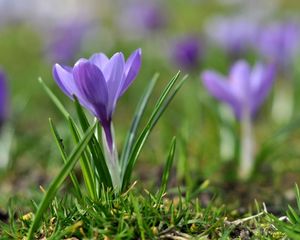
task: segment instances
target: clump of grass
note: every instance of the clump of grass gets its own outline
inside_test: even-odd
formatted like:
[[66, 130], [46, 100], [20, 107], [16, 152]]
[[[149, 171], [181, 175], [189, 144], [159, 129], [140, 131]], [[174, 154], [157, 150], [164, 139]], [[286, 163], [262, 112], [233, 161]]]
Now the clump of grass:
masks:
[[[209, 205], [204, 207], [198, 197], [190, 198], [191, 194], [181, 195], [180, 191], [171, 197], [165, 193], [161, 196], [161, 190], [156, 193], [151, 193], [147, 190], [141, 191], [137, 184], [133, 184], [129, 190], [118, 197], [116, 197], [113, 191], [104, 190], [100, 192], [101, 197], [95, 201], [85, 197], [83, 202], [79, 203], [72, 195], [60, 196], [54, 199], [48, 211], [44, 212], [44, 217], [38, 230], [35, 234], [35, 239], [65, 239], [69, 238], [80, 239], [190, 239], [286, 239], [286, 234], [278, 228], [274, 226], [267, 212], [259, 209], [257, 214], [248, 214], [237, 219], [234, 219], [229, 210], [223, 205], [218, 204], [217, 201], [211, 201]], [[12, 212], [13, 206], [10, 209], [10, 219], [7, 223], [1, 222], [0, 233], [3, 239], [21, 239], [26, 235], [34, 218], [35, 204], [32, 204], [32, 211], [21, 215], [16, 218], [16, 213]], [[163, 189], [164, 184], [163, 182], [159, 190]]]
[[[206, 181], [194, 191], [186, 190], [183, 195], [180, 189], [169, 194], [166, 191], [175, 150], [175, 139], [173, 139], [162, 176], [161, 185], [155, 194], [146, 190], [141, 190], [138, 183], [134, 182], [126, 192], [116, 197], [114, 191], [102, 188], [99, 199], [95, 200], [85, 197], [80, 200], [67, 192], [59, 193], [45, 212], [38, 228], [34, 235], [34, 239], [66, 239], [70, 238], [77, 239], [192, 239], [286, 239], [286, 234], [276, 228], [266, 211], [257, 207], [257, 214], [249, 213], [242, 216], [220, 204], [220, 199], [216, 198], [208, 203], [208, 207], [201, 203], [201, 194], [206, 194], [208, 186]], [[33, 200], [29, 211], [28, 206], [22, 211], [17, 210], [16, 205], [21, 206], [20, 201], [9, 206], [9, 218], [4, 222], [0, 222], [0, 236], [4, 239], [22, 239], [28, 232], [32, 223], [38, 205]]]
[[286, 216], [285, 216], [278, 218], [272, 215], [270, 215], [270, 217], [275, 227], [284, 233], [291, 239], [300, 239], [300, 193], [297, 183], [295, 186], [295, 191], [297, 206], [296, 208], [291, 207], [293, 206], [288, 205], [288, 209], [286, 212]]

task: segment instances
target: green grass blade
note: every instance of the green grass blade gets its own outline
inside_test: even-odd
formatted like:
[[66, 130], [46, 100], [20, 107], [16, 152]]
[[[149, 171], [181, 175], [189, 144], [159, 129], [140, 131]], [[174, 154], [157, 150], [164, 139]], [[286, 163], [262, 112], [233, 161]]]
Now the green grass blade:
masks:
[[299, 214], [300, 212], [300, 194], [299, 189], [297, 184], [295, 184], [295, 190], [297, 204]]
[[56, 177], [51, 183], [40, 204], [37, 212], [36, 213], [28, 233], [27, 238], [29, 240], [33, 239], [34, 238], [34, 234], [39, 225], [44, 212], [45, 212], [54, 197], [55, 197], [56, 193], [66, 178], [70, 173], [82, 154], [86, 148], [88, 144], [94, 133], [95, 128], [96, 126], [96, 122], [84, 135], [82, 139], [80, 141], [76, 146], [69, 157], [68, 156], [67, 162]]
[[145, 231], [143, 221], [143, 217], [141, 213], [139, 203], [137, 198], [131, 195], [130, 196], [133, 205], [134, 211], [135, 213], [137, 218], [137, 222], [140, 232], [141, 239], [143, 240], [147, 239], [145, 237]]
[[[101, 146], [95, 136], [94, 135], [88, 145], [93, 159], [93, 163], [97, 170], [98, 175], [94, 174], [96, 175], [98, 180], [99, 186], [103, 185], [107, 187], [112, 187], [112, 182], [111, 178], [105, 159]], [[90, 125], [82, 108], [75, 96], [75, 104], [76, 110], [80, 123], [82, 130], [85, 131], [90, 127]]]
[[121, 169], [124, 169], [126, 165], [127, 167], [129, 155], [132, 149], [138, 127], [140, 123], [140, 121], [144, 113], [151, 94], [153, 91], [155, 85], [159, 76], [159, 74], [155, 74], [150, 82], [140, 100], [135, 112], [131, 127], [126, 137], [125, 143], [123, 148], [122, 153], [120, 160]]
[[75, 110], [76, 108], [77, 115], [79, 119], [82, 130], [85, 131], [90, 127], [90, 125], [86, 116], [77, 98], [75, 97], [77, 96], [74, 96], [75, 102], [74, 100], [75, 106]]
[[163, 195], [164, 194], [166, 190], [169, 177], [170, 173], [173, 163], [175, 154], [176, 144], [176, 139], [174, 136], [171, 143], [171, 146], [168, 154], [167, 161], [165, 165], [162, 177], [162, 182], [160, 190], [158, 196], [158, 207], [159, 205]]
[[44, 82], [42, 79], [43, 78], [40, 78], [38, 79], [45, 91], [50, 98], [60, 111], [66, 119], [67, 118], [69, 117], [69, 113], [68, 112], [60, 101], [50, 89]]
[[172, 79], [163, 92], [161, 96], [157, 102], [156, 106], [151, 115], [150, 118], [147, 123], [139, 137], [135, 143], [132, 151], [130, 155], [128, 164], [126, 167], [125, 171], [122, 175], [123, 184], [122, 186], [122, 190], [125, 190], [129, 183], [133, 167], [142, 148], [150, 133], [165, 110], [183, 84], [187, 76], [184, 77], [174, 88], [172, 93], [170, 93], [177, 80], [180, 74], [176, 74], [174, 78]]
[[261, 148], [259, 152], [257, 154], [256, 160], [253, 173], [258, 172], [260, 172], [258, 170], [262, 164], [263, 163], [275, 153], [278, 152], [278, 151], [285, 141], [287, 141], [290, 136], [300, 127], [300, 117], [299, 117], [294, 120], [292, 120], [287, 124], [279, 129], [267, 140], [263, 143]]
[[287, 215], [290, 220], [293, 224], [298, 224], [300, 223], [300, 219], [298, 215], [294, 209], [289, 205], [288, 204], [288, 208]]
[[180, 71], [178, 72], [177, 72], [175, 76], [172, 78], [163, 91], [156, 104], [155, 107], [156, 108], [163, 102], [165, 98], [168, 94], [172, 88], [174, 86], [180, 75]]
[[[56, 144], [58, 147], [62, 158], [65, 164], [66, 162], [67, 164], [67, 158], [66, 154], [64, 150], [64, 147], [62, 143], [61, 138], [54, 124], [50, 118], [49, 120], [50, 128], [55, 140]], [[75, 175], [71, 172], [70, 173], [70, 177], [72, 182], [74, 186], [75, 192], [78, 198], [81, 199], [82, 199], [82, 194], [80, 188], [79, 183]]]
[[300, 237], [299, 226], [292, 225], [289, 223], [284, 222], [278, 219], [277, 217], [270, 214], [269, 215], [270, 219], [272, 220], [272, 224], [274, 224], [277, 229], [284, 233], [291, 239], [300, 239]]
[[[86, 186], [91, 198], [94, 199], [98, 198], [97, 197], [95, 185], [93, 172], [92, 167], [90, 163], [89, 158], [85, 152], [84, 152], [81, 157], [80, 162], [81, 168]], [[80, 135], [74, 122], [71, 118], [68, 118], [69, 122], [70, 130], [73, 136], [75, 143], [78, 143], [80, 140]]]
[[172, 93], [166, 97], [164, 102], [163, 102], [159, 105], [158, 110], [154, 116], [153, 117], [152, 124], [150, 129], [152, 130], [163, 113], [166, 109], [177, 93], [182, 86], [184, 82], [186, 79], [186, 77], [180, 81], [174, 89]]

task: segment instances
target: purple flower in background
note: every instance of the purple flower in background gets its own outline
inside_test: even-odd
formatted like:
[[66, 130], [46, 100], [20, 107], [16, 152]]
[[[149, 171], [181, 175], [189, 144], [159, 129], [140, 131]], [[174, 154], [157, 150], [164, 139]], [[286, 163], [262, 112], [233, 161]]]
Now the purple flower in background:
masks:
[[121, 10], [120, 24], [121, 30], [123, 30], [126, 35], [128, 35], [128, 30], [132, 35], [143, 36], [149, 33], [152, 33], [161, 29], [166, 25], [167, 18], [165, 12], [162, 2], [155, 1], [137, 0], [139, 1], [134, 1], [129, 4], [125, 2], [120, 6]]
[[233, 110], [237, 119], [242, 119], [246, 116], [254, 117], [255, 114], [267, 96], [273, 84], [275, 73], [275, 69], [274, 65], [264, 65], [260, 63], [256, 64], [252, 70], [246, 61], [240, 60], [233, 65], [229, 73], [228, 77], [223, 76], [216, 72], [211, 70], [205, 71], [201, 75], [204, 85], [212, 96], [213, 96], [219, 100], [224, 102], [230, 106]]
[[185, 70], [190, 70], [194, 69], [198, 67], [200, 63], [202, 55], [202, 47], [198, 37], [188, 36], [181, 39], [176, 42], [172, 49], [172, 59], [175, 63], [177, 65]]
[[150, 5], [140, 5], [139, 9], [136, 9], [136, 10], [139, 14], [136, 15], [138, 16], [141, 21], [144, 27], [149, 30], [154, 30], [159, 29], [165, 25], [165, 18], [163, 13], [158, 5], [152, 5], [148, 4]]
[[142, 27], [150, 31], [156, 30], [162, 28], [165, 24], [165, 20], [166, 20], [163, 12], [159, 5], [154, 3], [155, 2], [151, 3], [145, 1], [138, 4], [136, 4], [130, 9], [129, 13], [132, 14], [132, 17], [135, 18], [135, 23], [140, 24], [140, 27]]
[[283, 70], [285, 70], [287, 66], [291, 64], [296, 54], [299, 53], [300, 41], [300, 28], [296, 24], [289, 22], [284, 23], [279, 23], [270, 25], [261, 31], [261, 35], [259, 36], [258, 47], [259, 51], [265, 58], [274, 63]]
[[209, 21], [206, 27], [206, 32], [209, 38], [218, 45], [225, 50], [232, 56], [239, 56], [250, 48], [257, 37], [257, 30], [258, 30], [256, 22], [253, 20], [240, 17], [229, 18], [227, 17], [218, 17], [210, 21]]
[[47, 54], [51, 61], [58, 62], [67, 63], [73, 60], [78, 52], [79, 52], [83, 41], [89, 27], [88, 24], [81, 21], [73, 21], [61, 25], [56, 27], [51, 33], [50, 40], [47, 46]]
[[4, 72], [0, 71], [0, 129], [1, 127], [7, 118], [8, 116], [8, 89], [6, 81], [6, 78]]
[[55, 64], [53, 68], [53, 75], [56, 82], [63, 92], [72, 99], [74, 94], [78, 99], [80, 104], [90, 111], [100, 121], [105, 132], [107, 142], [111, 151], [113, 143], [111, 124], [112, 118], [116, 105], [117, 101], [124, 93], [136, 77], [139, 71], [141, 64], [141, 49], [136, 49], [125, 62], [124, 55], [120, 52], [115, 54], [109, 59], [104, 53], [97, 53], [93, 55], [88, 59], [80, 59], [75, 63], [74, 68]]

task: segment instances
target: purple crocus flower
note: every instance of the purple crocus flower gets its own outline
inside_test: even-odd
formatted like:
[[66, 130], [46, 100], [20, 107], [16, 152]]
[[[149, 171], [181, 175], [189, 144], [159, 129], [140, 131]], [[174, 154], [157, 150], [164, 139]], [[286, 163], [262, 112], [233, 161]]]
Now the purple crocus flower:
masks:
[[121, 30], [125, 31], [127, 35], [130, 31], [131, 35], [142, 36], [142, 37], [148, 34], [161, 30], [166, 24], [167, 19], [163, 5], [159, 1], [139, 0], [137, 1], [133, 1], [129, 4], [126, 2], [122, 3], [121, 7], [122, 11], [121, 12], [120, 23]]
[[74, 94], [78, 99], [80, 104], [90, 111], [101, 123], [105, 133], [108, 146], [112, 152], [113, 140], [111, 125], [112, 118], [116, 105], [117, 101], [124, 93], [136, 77], [139, 71], [141, 64], [141, 49], [136, 49], [125, 62], [124, 55], [120, 52], [115, 54], [109, 59], [104, 53], [97, 53], [93, 55], [88, 59], [80, 59], [75, 63], [74, 68], [55, 64], [53, 68], [53, 75], [56, 82], [63, 92], [72, 99]]
[[292, 62], [296, 54], [299, 53], [300, 41], [300, 28], [294, 23], [288, 22], [283, 23], [275, 23], [268, 26], [262, 31], [259, 37], [258, 46], [259, 51], [265, 58], [274, 63], [284, 71]]
[[232, 56], [235, 57], [239, 56], [250, 48], [255, 40], [257, 36], [257, 25], [255, 21], [251, 19], [248, 19], [240, 17], [234, 17], [230, 18], [226, 17], [218, 17], [208, 22], [206, 29], [207, 34], [210, 39], [227, 52]]
[[184, 69], [185, 70], [191, 70], [197, 68], [201, 60], [202, 51], [202, 47], [198, 38], [193, 36], [188, 36], [181, 39], [176, 42], [172, 49], [172, 59], [179, 67]]
[[135, 11], [137, 19], [141, 23], [143, 27], [151, 31], [159, 29], [165, 25], [165, 17], [159, 5], [151, 4], [145, 2], [145, 3], [138, 6], [132, 11]]
[[7, 118], [8, 114], [8, 89], [6, 81], [6, 79], [5, 75], [3, 71], [0, 71], [0, 129], [1, 127]]
[[273, 84], [275, 73], [274, 65], [264, 65], [260, 63], [256, 64], [252, 70], [246, 61], [240, 60], [235, 63], [231, 69], [228, 77], [223, 76], [216, 72], [209, 70], [202, 73], [203, 82], [209, 93], [219, 100], [224, 102], [230, 106], [233, 110], [237, 119], [242, 119], [246, 115], [253, 117], [266, 98]]
[[242, 180], [246, 180], [250, 177], [253, 170], [255, 161], [254, 154], [255, 141], [252, 128], [252, 119], [259, 108], [267, 96], [273, 84], [275, 73], [274, 65], [264, 65], [260, 63], [256, 64], [252, 70], [246, 61], [240, 60], [235, 63], [231, 69], [228, 77], [223, 76], [218, 73], [209, 70], [202, 73], [202, 77], [204, 85], [213, 96], [229, 105], [233, 110], [237, 119], [240, 120], [240, 131], [241, 135], [240, 140], [240, 149], [239, 176]]

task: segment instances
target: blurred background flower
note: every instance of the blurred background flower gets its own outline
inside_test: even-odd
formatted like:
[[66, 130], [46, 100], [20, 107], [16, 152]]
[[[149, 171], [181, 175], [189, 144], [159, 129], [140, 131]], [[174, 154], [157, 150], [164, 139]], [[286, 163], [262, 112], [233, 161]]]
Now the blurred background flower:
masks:
[[79, 20], [75, 20], [70, 22], [62, 22], [64, 23], [55, 27], [47, 34], [47, 38], [46, 43], [48, 43], [46, 47], [46, 54], [52, 64], [53, 63], [58, 62], [66, 64], [74, 61], [77, 55], [80, 51], [84, 40], [90, 27], [90, 24]]
[[198, 71], [203, 55], [203, 47], [201, 42], [199, 38], [195, 36], [191, 35], [187, 35], [177, 40], [176, 39], [171, 50], [171, 59], [174, 64], [180, 69], [187, 71], [195, 70], [197, 69]]
[[242, 180], [247, 180], [251, 177], [254, 170], [255, 160], [255, 144], [256, 142], [254, 136], [253, 123], [253, 119], [260, 106], [261, 106], [271, 89], [275, 78], [275, 69], [274, 65], [264, 65], [260, 63], [256, 64], [252, 69], [246, 61], [240, 60], [233, 65], [227, 78], [214, 71], [209, 70], [203, 72], [202, 76], [203, 82], [209, 93], [219, 100], [224, 102], [230, 106], [240, 123], [240, 143], [239, 147], [240, 151], [239, 166], [236, 175]]
[[159, 1], [153, 0], [149, 1], [143, 0], [140, 1], [134, 0], [130, 1], [121, 1], [119, 4], [120, 12], [120, 16], [116, 19], [119, 26], [121, 32], [125, 33], [130, 36], [123, 36], [127, 38], [143, 37], [161, 31], [167, 24], [167, 12], [164, 3]]
[[275, 77], [275, 69], [273, 65], [266, 66], [260, 63], [256, 64], [252, 70], [247, 62], [240, 60], [233, 65], [227, 78], [214, 71], [209, 70], [202, 73], [203, 82], [210, 94], [219, 100], [224, 102], [230, 106], [235, 114], [236, 118], [243, 121], [243, 114], [254, 117], [257, 111], [267, 96], [273, 84]]
[[271, 62], [275, 63], [280, 70], [285, 72], [291, 66], [297, 55], [299, 55], [300, 39], [300, 25], [296, 23], [292, 22], [276, 22], [268, 25], [262, 28], [257, 45], [260, 53], [264, 58]]
[[205, 31], [209, 39], [215, 43], [219, 47], [223, 49], [232, 59], [238, 58], [244, 54], [251, 49], [255, 42], [258, 31], [258, 23], [251, 19], [244, 18], [239, 16], [230, 17], [226, 16], [219, 16], [209, 19], [205, 27]]

